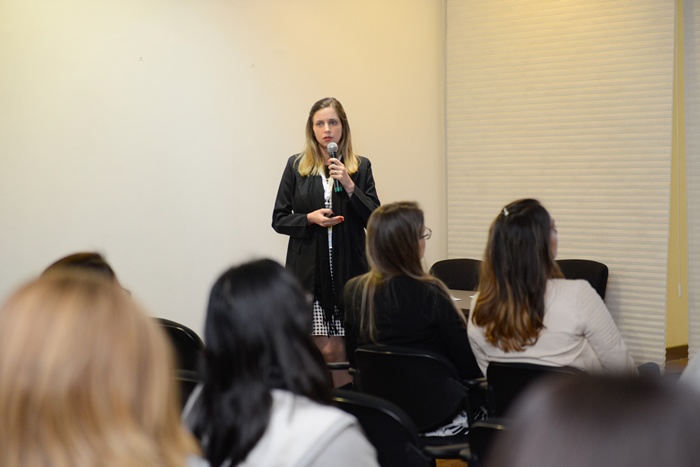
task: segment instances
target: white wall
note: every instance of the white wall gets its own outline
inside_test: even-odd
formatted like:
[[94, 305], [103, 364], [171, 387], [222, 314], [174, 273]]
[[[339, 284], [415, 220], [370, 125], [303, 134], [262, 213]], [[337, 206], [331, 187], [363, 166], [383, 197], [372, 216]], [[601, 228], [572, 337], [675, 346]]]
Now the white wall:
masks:
[[285, 159], [302, 148], [304, 122], [312, 102], [331, 94], [343, 102], [351, 122], [356, 150], [373, 161], [380, 199], [383, 203], [406, 199], [420, 202], [435, 233], [425, 257], [428, 265], [446, 254], [444, 130], [444, 2], [419, 0], [317, 0], [206, 0], [65, 0], [57, 3], [47, 0], [0, 1], [0, 300], [60, 256], [79, 250], [97, 250], [105, 254], [123, 283], [155, 315], [171, 318], [201, 330], [208, 290], [218, 273], [232, 264], [264, 255], [283, 261], [287, 240], [270, 229], [272, 205]]

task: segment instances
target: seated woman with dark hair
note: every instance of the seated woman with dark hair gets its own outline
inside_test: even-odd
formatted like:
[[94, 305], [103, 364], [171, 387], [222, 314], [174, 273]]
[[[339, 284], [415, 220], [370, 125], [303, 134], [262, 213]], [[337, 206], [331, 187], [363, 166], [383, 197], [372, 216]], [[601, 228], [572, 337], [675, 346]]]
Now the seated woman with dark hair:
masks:
[[681, 385], [673, 385], [660, 378], [639, 378], [631, 375], [581, 374], [538, 381], [526, 391], [510, 413], [507, 430], [498, 436], [487, 455], [485, 465], [489, 467], [507, 466], [512, 467], [580, 467], [599, 466], [622, 467], [658, 466], [689, 467], [697, 466], [700, 458], [700, 443], [696, 442], [700, 435], [700, 398], [696, 392]]
[[[359, 345], [370, 344], [381, 344], [407, 347], [439, 354], [454, 364], [463, 378], [470, 379], [482, 376], [471, 350], [466, 331], [466, 317], [456, 307], [445, 285], [440, 280], [424, 272], [422, 260], [430, 230], [425, 227], [423, 211], [414, 202], [399, 202], [381, 206], [372, 213], [367, 226], [367, 253], [370, 269], [369, 273], [353, 278], [346, 286], [344, 292], [347, 354], [352, 365], [354, 352]], [[466, 428], [466, 413], [463, 421], [455, 423], [455, 430]], [[447, 428], [440, 434], [447, 435], [456, 433], [451, 428]]]
[[635, 365], [621, 336], [604, 302], [586, 280], [565, 280], [555, 260], [558, 244], [556, 224], [547, 211], [536, 199], [523, 199], [511, 203], [502, 209], [492, 223], [480, 274], [478, 292], [472, 300], [470, 324], [468, 332], [472, 348], [484, 374], [490, 361], [530, 363], [553, 366], [568, 366], [586, 371], [618, 371], [636, 373]]
[[206, 348], [203, 363], [203, 384], [197, 387], [186, 406], [183, 415], [187, 424], [200, 440], [205, 456], [212, 466], [254, 466], [273, 465], [296, 466], [377, 466], [376, 454], [353, 417], [330, 405], [331, 380], [322, 356], [309, 335], [311, 317], [308, 312], [309, 304], [301, 287], [294, 276], [273, 260], [259, 260], [229, 269], [216, 282], [211, 290], [205, 325]]
[[347, 354], [351, 360], [357, 346], [370, 343], [404, 346], [441, 354], [453, 363], [464, 378], [474, 378], [482, 376], [471, 350], [466, 332], [466, 318], [455, 305], [446, 287], [440, 280], [424, 271], [422, 260], [430, 230], [425, 227], [423, 211], [414, 202], [398, 202], [382, 206], [373, 212], [367, 226], [367, 254], [370, 265], [370, 272], [351, 280], [345, 288]]

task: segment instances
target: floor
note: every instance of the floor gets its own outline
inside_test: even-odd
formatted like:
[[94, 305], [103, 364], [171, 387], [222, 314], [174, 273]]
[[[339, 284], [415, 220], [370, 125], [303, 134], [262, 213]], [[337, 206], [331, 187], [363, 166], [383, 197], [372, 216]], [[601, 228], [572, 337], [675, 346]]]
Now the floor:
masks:
[[445, 459], [447, 460], [437, 460], [436, 463], [436, 467], [467, 467], [467, 463], [465, 461], [457, 460]]

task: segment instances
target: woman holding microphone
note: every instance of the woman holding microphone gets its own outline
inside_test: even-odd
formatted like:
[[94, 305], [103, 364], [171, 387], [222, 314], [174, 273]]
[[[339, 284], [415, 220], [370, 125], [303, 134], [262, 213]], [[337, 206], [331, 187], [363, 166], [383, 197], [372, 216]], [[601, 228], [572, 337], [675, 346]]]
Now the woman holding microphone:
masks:
[[[288, 159], [280, 183], [273, 212], [272, 226], [278, 233], [290, 235], [286, 258], [286, 267], [296, 275], [308, 293], [313, 296], [313, 327], [310, 331], [326, 361], [346, 361], [347, 357], [345, 352], [342, 297], [344, 285], [350, 278], [365, 273], [368, 269], [365, 253], [365, 228], [370, 214], [380, 205], [369, 159], [355, 154], [353, 150], [350, 127], [345, 111], [338, 100], [329, 97], [317, 101], [310, 110], [306, 125], [306, 145], [304, 151]], [[334, 371], [333, 382], [336, 387], [351, 383], [348, 372]]]

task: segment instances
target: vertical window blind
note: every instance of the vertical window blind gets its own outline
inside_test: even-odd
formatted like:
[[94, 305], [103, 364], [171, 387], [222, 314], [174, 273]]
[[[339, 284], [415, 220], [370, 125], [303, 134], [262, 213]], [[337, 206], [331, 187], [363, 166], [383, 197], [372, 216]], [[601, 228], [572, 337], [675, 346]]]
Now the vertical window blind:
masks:
[[559, 230], [559, 258], [588, 258], [608, 264], [610, 272], [606, 302], [636, 360], [663, 363], [665, 356], [666, 299], [673, 104], [674, 0], [553, 1], [549, 0], [446, 0], [446, 85], [448, 257], [482, 257], [489, 225], [504, 204], [519, 198], [537, 197], [556, 219]]
[[684, 82], [685, 96], [684, 103], [687, 204], [688, 239], [689, 325], [689, 350], [692, 356], [700, 350], [700, 78], [700, 0], [685, 0], [683, 5], [684, 27]]

